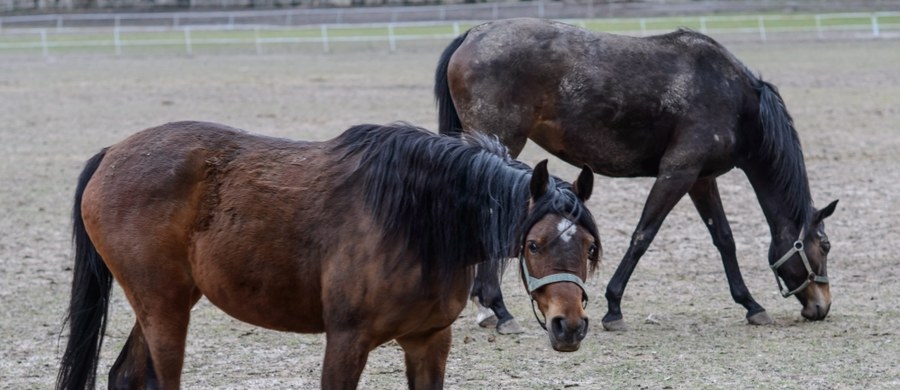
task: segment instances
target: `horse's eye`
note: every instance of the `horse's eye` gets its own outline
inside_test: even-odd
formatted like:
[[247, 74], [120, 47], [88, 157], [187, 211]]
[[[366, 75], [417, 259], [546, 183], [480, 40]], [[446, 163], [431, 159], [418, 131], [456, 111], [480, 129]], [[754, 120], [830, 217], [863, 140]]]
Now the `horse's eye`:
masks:
[[527, 243], [527, 247], [529, 251], [533, 254], [537, 253], [538, 249], [539, 249], [537, 245], [534, 241], [530, 241]]
[[597, 245], [594, 243], [593, 245], [592, 243], [588, 250], [588, 257], [593, 257], [596, 252], [597, 248]]
[[824, 253], [827, 255], [831, 248], [830, 242], [826, 240], [820, 242], [821, 247]]

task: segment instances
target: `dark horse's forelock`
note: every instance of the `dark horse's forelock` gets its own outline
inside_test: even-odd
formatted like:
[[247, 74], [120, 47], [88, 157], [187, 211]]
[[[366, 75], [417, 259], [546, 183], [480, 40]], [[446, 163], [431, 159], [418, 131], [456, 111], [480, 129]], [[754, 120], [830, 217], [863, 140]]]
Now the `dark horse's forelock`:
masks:
[[812, 215], [812, 203], [803, 155], [799, 139], [792, 120], [776, 87], [756, 77], [760, 103], [759, 119], [762, 132], [762, 143], [760, 147], [761, 158], [769, 162], [769, 171], [772, 176], [777, 191], [782, 194], [787, 204], [788, 210], [794, 221], [798, 222], [804, 228], [809, 225]]
[[359, 155], [359, 166], [349, 180], [361, 182], [366, 204], [383, 228], [386, 239], [394, 240], [404, 248], [410, 248], [421, 259], [425, 278], [449, 279], [463, 267], [479, 262], [504, 259], [520, 252], [520, 237], [546, 213], [563, 210], [596, 236], [596, 228], [588, 211], [572, 192], [570, 187], [548, 192], [529, 215], [528, 209], [530, 168], [510, 158], [496, 139], [487, 137], [464, 139], [439, 135], [403, 123], [387, 126], [361, 125], [351, 128], [340, 137], [337, 148], [344, 158]]

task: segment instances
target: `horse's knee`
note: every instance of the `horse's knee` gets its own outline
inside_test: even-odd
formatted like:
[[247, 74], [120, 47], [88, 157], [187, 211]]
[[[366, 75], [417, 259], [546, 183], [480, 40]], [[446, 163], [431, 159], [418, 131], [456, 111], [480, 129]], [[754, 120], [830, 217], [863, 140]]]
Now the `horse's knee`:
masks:
[[629, 251], [632, 257], [640, 257], [647, 249], [655, 236], [657, 232], [657, 229], [646, 228], [633, 233], [630, 245]]
[[713, 242], [716, 247], [721, 251], [730, 253], [734, 253], [736, 250], [734, 239], [732, 234], [730, 233], [721, 233], [713, 235]]

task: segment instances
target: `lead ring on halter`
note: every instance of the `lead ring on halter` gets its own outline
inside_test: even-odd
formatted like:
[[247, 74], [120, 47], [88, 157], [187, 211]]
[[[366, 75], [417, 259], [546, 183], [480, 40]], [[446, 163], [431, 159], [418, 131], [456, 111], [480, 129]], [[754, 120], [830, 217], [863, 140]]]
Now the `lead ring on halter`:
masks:
[[[777, 261], [769, 267], [774, 271], [781, 295], [785, 298], [789, 297], [803, 290], [812, 282], [827, 284], [829, 281], [827, 276], [821, 276], [817, 275], [813, 272], [805, 252], [803, 241], [799, 239], [793, 243], [791, 249]], [[781, 279], [778, 275], [778, 269], [796, 253], [799, 253], [803, 263], [808, 273], [808, 278], [800, 286], [793, 290], [787, 290], [786, 285], [786, 281], [783, 286]]]
[[571, 273], [558, 273], [549, 275], [538, 279], [530, 275], [525, 260], [524, 252], [520, 254], [520, 265], [526, 281], [526, 285], [531, 301], [533, 312], [537, 321], [545, 331], [548, 330], [546, 326], [546, 320], [542, 321], [538, 315], [535, 305], [535, 300], [532, 293], [539, 288], [550, 284], [562, 282], [570, 282], [576, 284], [582, 291], [582, 300], [583, 308], [587, 308], [588, 296], [585, 285], [581, 278]]

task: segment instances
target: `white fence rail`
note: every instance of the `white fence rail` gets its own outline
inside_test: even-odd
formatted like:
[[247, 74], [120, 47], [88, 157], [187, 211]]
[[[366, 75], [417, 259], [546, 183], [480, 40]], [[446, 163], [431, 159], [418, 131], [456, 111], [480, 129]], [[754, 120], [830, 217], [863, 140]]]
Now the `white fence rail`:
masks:
[[0, 25], [11, 27], [40, 27], [61, 29], [67, 27], [94, 27], [119, 25], [128, 26], [162, 26], [177, 27], [185, 25], [271, 25], [288, 26], [357, 23], [386, 23], [467, 20], [486, 20], [524, 16], [545, 18], [595, 17], [593, 2], [583, 4], [535, 1], [531, 2], [465, 4], [430, 6], [386, 7], [326, 8], [315, 9], [305, 8], [249, 11], [172, 12], [115, 13], [27, 15], [17, 16], [0, 16]]
[[[156, 47], [181, 49], [188, 55], [194, 54], [198, 47], [238, 47], [251, 48], [256, 54], [262, 54], [270, 47], [274, 50], [282, 49], [287, 45], [300, 45], [328, 52], [334, 50], [337, 43], [364, 43], [394, 51], [408, 42], [425, 41], [447, 41], [480, 21], [428, 22], [396, 22], [359, 24], [337, 23], [324, 23], [315, 25], [253, 24], [236, 23], [228, 18], [228, 13], [206, 13], [225, 16], [225, 23], [217, 24], [190, 18], [175, 20], [172, 24], [142, 26], [122, 22], [129, 15], [123, 14], [115, 15], [110, 26], [72, 27], [64, 24], [51, 27], [26, 27], [12, 28], [0, 26], [0, 52], [38, 52], [45, 56], [58, 52], [70, 52], [79, 49], [104, 50], [122, 56], [124, 48]], [[689, 27], [721, 39], [755, 40], [764, 42], [775, 39], [844, 39], [900, 38], [900, 12], [877, 12], [804, 15], [754, 15], [665, 18], [605, 19], [568, 19], [563, 21], [591, 29], [623, 34], [641, 36], [667, 32], [679, 26]], [[45, 20], [56, 20], [54, 15], [47, 15]], [[40, 21], [36, 15], [31, 20]]]
[[[354, 23], [376, 23], [467, 20], [486, 20], [527, 16], [553, 19], [598, 18], [617, 18], [662, 15], [745, 14], [766, 14], [779, 12], [789, 3], [794, 12], [821, 13], [846, 12], [847, 8], [861, 11], [900, 11], [900, 5], [896, 1], [846, 0], [787, 1], [759, 0], [571, 0], [495, 1], [490, 3], [395, 6], [345, 7], [327, 7], [328, 4], [351, 3], [343, 0], [187, 0], [183, 1], [165, 0], [92, 0], [96, 4], [114, 9], [133, 2], [140, 3], [149, 12], [83, 13], [65, 13], [53, 15], [0, 16], [0, 22], [9, 26], [54, 28], [111, 26], [115, 18], [124, 25], [146, 26], [151, 25], [211, 24], [280, 25], [285, 26]], [[17, 7], [10, 7], [11, 2], [31, 3], [35, 5], [60, 6], [66, 8], [82, 1], [76, 0], [0, 0], [0, 11], [14, 11]], [[164, 12], [154, 12], [154, 5], [174, 5], [179, 2], [201, 7], [221, 6], [232, 9], [212, 12], [191, 10]], [[411, 2], [396, 0], [365, 0], [367, 4], [422, 3], [417, 0]], [[286, 7], [268, 10], [248, 9], [249, 5], [277, 7], [279, 3]], [[327, 8], [291, 7], [320, 3]]]

